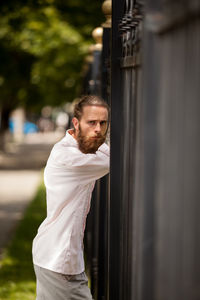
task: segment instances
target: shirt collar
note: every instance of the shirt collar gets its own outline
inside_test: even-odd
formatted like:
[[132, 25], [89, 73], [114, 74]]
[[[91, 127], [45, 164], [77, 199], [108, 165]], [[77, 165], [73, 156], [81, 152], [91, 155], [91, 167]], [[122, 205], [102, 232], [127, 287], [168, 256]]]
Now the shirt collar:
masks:
[[74, 129], [68, 129], [66, 132], [66, 137], [67, 139], [70, 143], [71, 144], [75, 146], [78, 146], [78, 144], [77, 140], [68, 132]]

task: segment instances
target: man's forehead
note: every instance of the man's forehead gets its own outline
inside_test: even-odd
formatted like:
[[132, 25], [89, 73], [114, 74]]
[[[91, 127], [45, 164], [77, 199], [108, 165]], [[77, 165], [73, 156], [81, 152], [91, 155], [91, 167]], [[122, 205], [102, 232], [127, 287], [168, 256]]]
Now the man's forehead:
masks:
[[88, 105], [83, 107], [83, 112], [82, 116], [84, 117], [91, 116], [105, 116], [107, 119], [108, 113], [108, 111], [106, 107], [98, 105]]

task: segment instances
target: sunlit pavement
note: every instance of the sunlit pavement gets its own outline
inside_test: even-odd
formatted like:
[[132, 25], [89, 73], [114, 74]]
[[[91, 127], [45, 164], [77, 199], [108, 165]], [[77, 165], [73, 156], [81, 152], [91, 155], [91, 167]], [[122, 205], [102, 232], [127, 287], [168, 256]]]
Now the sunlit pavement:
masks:
[[52, 147], [55, 142], [56, 142], [64, 135], [60, 133], [51, 133], [47, 134], [37, 134], [32, 136], [28, 136], [23, 141], [23, 143], [11, 143], [7, 145], [7, 153], [0, 153], [0, 257], [1, 257], [3, 249], [9, 242], [13, 235], [18, 222], [23, 216], [24, 210], [35, 195], [38, 185], [42, 177], [42, 173], [41, 169], [44, 167]]
[[0, 171], [0, 257], [3, 249], [5, 247], [12, 237], [18, 222], [23, 216], [23, 212], [33, 197], [35, 193], [41, 177], [41, 171], [22, 170], [16, 171]]

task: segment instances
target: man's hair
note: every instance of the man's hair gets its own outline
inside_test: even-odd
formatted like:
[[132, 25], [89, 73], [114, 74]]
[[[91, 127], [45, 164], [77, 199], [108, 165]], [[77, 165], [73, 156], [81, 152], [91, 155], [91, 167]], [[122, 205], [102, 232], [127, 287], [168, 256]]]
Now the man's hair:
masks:
[[74, 111], [74, 117], [75, 117], [79, 120], [81, 119], [83, 112], [83, 108], [86, 106], [98, 106], [105, 107], [107, 110], [109, 115], [109, 107], [107, 103], [100, 97], [96, 95], [85, 95], [83, 96], [82, 96], [77, 104], [75, 104]]

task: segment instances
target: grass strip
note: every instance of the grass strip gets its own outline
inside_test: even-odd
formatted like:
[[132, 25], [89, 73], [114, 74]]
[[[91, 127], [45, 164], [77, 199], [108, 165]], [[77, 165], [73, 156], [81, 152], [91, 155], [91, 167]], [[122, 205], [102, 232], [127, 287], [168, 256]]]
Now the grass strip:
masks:
[[37, 232], [39, 226], [45, 217], [46, 215], [45, 188], [43, 184], [41, 184], [38, 189], [35, 197], [28, 207], [25, 213], [24, 217], [21, 221], [18, 227], [15, 235], [12, 241], [8, 247], [5, 251], [4, 257], [0, 264], [0, 300], [34, 300], [36, 296], [35, 289], [36, 289], [35, 276], [32, 263], [32, 242]]

